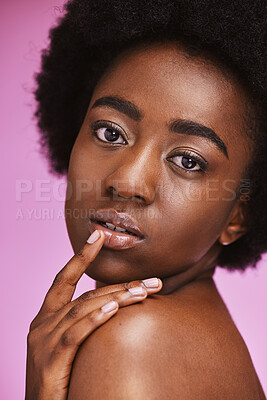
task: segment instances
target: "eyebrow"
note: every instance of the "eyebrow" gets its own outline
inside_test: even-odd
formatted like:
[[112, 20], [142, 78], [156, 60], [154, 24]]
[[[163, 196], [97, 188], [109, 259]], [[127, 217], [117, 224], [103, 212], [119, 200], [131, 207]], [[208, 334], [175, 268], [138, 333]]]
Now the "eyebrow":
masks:
[[113, 96], [105, 96], [107, 97], [102, 97], [96, 100], [93, 105], [92, 109], [100, 106], [109, 107], [114, 109], [124, 114], [132, 119], [136, 121], [141, 121], [143, 117], [143, 113], [132, 103], [121, 98]]
[[202, 137], [209, 140], [214, 143], [221, 152], [229, 159], [229, 158], [226, 146], [220, 138], [212, 129], [205, 126], [194, 121], [182, 119], [176, 119], [170, 123], [169, 128], [171, 132], [189, 135], [197, 136]]
[[[210, 128], [198, 123], [194, 121], [183, 119], [175, 119], [168, 125], [169, 131], [175, 133], [195, 136], [202, 137], [209, 140], [216, 145], [216, 146], [229, 160], [227, 149], [225, 144], [215, 132]], [[136, 105], [119, 97], [115, 96], [106, 96], [100, 98], [95, 101], [91, 108], [92, 109], [98, 107], [107, 107], [112, 108], [124, 114], [132, 119], [137, 122], [142, 120], [144, 116], [142, 112], [138, 109]]]

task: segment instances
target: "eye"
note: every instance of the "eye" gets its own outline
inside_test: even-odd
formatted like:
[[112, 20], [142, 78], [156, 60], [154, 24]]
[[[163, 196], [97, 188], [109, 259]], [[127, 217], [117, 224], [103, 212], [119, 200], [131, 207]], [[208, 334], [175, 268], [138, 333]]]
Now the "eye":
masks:
[[198, 156], [197, 155], [187, 151], [181, 151], [180, 153], [176, 153], [175, 155], [168, 158], [168, 159], [178, 167], [182, 169], [186, 172], [205, 172], [207, 169], [207, 161]]
[[92, 131], [99, 141], [101, 141], [105, 143], [116, 144], [126, 144], [127, 142], [121, 128], [120, 128], [116, 125], [108, 121], [96, 121], [91, 124]]

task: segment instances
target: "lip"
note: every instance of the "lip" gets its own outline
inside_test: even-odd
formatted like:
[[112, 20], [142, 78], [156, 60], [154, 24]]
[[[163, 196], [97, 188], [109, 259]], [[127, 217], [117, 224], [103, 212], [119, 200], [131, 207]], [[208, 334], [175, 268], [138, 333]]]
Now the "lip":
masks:
[[[125, 213], [120, 213], [113, 209], [101, 209], [90, 215], [89, 226], [90, 233], [97, 229], [103, 231], [105, 235], [104, 247], [110, 248], [118, 250], [128, 249], [136, 246], [143, 242], [146, 236], [142, 229], [138, 226], [136, 222], [129, 214]], [[98, 221], [111, 223], [116, 226], [127, 230], [130, 232], [135, 234], [136, 236], [112, 230], [99, 224]]]
[[96, 221], [106, 222], [111, 223], [116, 226], [127, 230], [133, 233], [141, 238], [144, 238], [145, 236], [144, 232], [142, 230], [138, 225], [136, 221], [127, 213], [118, 212], [114, 209], [100, 209], [95, 212], [95, 213], [90, 215], [90, 219], [95, 222]]
[[135, 247], [144, 241], [144, 238], [140, 238], [140, 237], [113, 231], [91, 220], [89, 224], [90, 228], [90, 233], [97, 229], [98, 230], [102, 230], [105, 234], [105, 236], [104, 247], [116, 250], [124, 250], [129, 249]]

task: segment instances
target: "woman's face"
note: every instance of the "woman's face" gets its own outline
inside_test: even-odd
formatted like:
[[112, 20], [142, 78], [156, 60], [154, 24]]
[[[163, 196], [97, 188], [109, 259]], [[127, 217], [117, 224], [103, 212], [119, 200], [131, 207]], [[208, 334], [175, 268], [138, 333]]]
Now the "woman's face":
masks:
[[[190, 56], [177, 44], [170, 42], [132, 50], [120, 56], [98, 83], [90, 102], [87, 114], [72, 151], [68, 176], [69, 183], [66, 202], [66, 221], [71, 242], [75, 253], [79, 250], [95, 228], [106, 229], [107, 235], [105, 245], [87, 273], [97, 281], [108, 284], [156, 276], [160, 278], [169, 277], [191, 268], [204, 259], [206, 264], [213, 261], [214, 249], [221, 249], [221, 236], [230, 220], [237, 198], [235, 194], [250, 157], [249, 140], [245, 132], [246, 97], [241, 87], [233, 78], [204, 58]], [[133, 218], [142, 232], [142, 237], [118, 233], [103, 227], [100, 223], [107, 222], [131, 229], [124, 213]]]

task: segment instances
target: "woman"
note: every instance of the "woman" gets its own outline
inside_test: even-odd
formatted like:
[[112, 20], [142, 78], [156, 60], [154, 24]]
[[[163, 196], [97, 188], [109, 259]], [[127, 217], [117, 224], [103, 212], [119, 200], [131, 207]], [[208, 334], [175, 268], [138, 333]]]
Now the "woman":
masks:
[[[245, 344], [221, 298], [212, 279], [216, 265], [234, 270], [254, 266], [266, 249], [266, 168], [265, 157], [267, 145], [264, 114], [265, 97], [264, 6], [262, 2], [211, 3], [207, 1], [172, 1], [124, 2], [76, 0], [68, 3], [66, 15], [52, 32], [50, 49], [44, 53], [41, 73], [37, 77], [36, 98], [39, 104], [37, 113], [43, 146], [48, 152], [53, 171], [68, 175], [68, 189], [66, 195], [66, 224], [75, 255], [56, 277], [38, 314], [32, 322], [28, 339], [26, 399], [226, 399], [265, 399], [264, 395]], [[84, 272], [96, 281], [96, 289], [71, 302], [76, 283]]]

